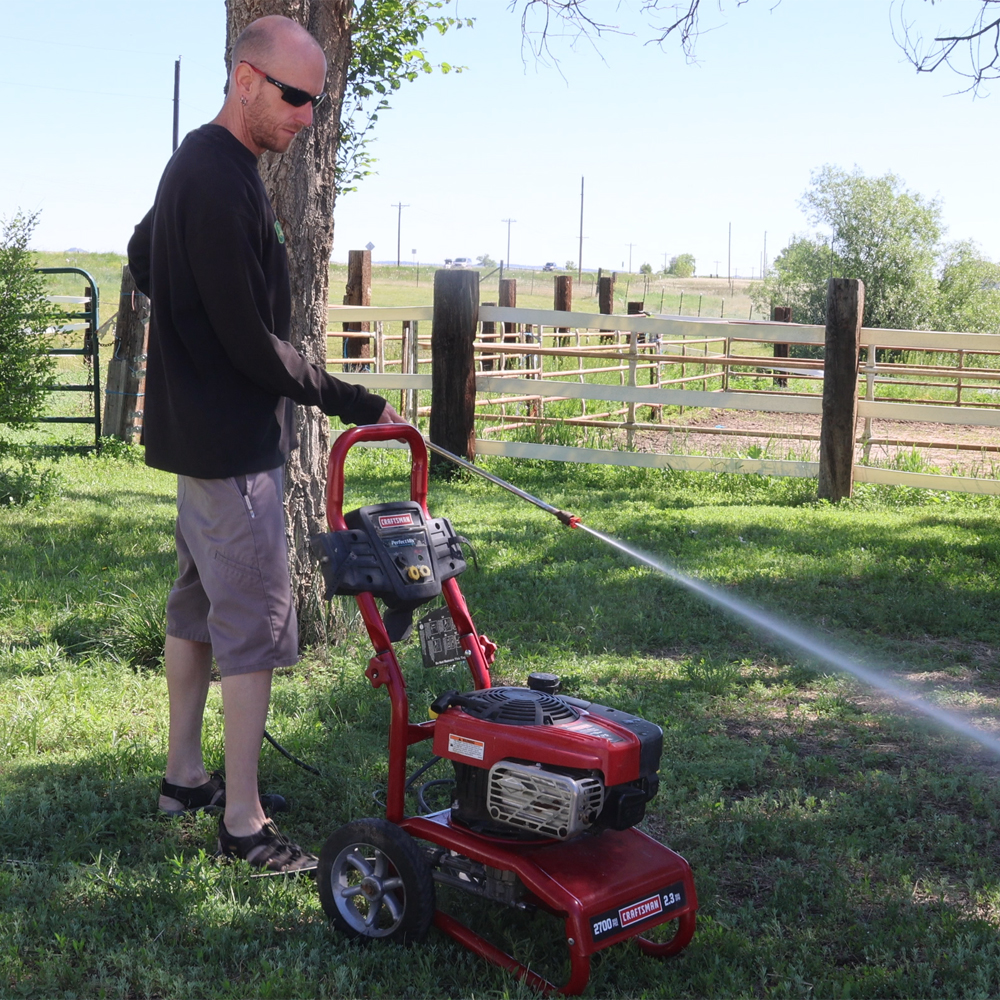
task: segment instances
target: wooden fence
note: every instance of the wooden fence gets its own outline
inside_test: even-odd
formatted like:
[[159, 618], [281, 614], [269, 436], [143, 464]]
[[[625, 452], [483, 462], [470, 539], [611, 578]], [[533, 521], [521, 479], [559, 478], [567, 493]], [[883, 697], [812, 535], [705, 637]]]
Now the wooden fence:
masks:
[[[868, 482], [1000, 495], [1000, 480], [911, 472], [862, 464], [871, 446], [888, 441], [872, 434], [873, 419], [970, 427], [1000, 427], [1000, 368], [989, 363], [1000, 356], [1000, 335], [859, 328], [854, 313], [846, 316], [844, 329], [773, 322], [598, 314], [477, 305], [461, 321], [466, 328], [451, 335], [445, 358], [454, 356], [457, 342], [467, 342], [474, 389], [469, 427], [460, 427], [445, 441], [432, 425], [431, 439], [464, 453], [704, 471], [821, 477], [821, 494], [836, 499], [849, 494], [852, 482]], [[434, 364], [442, 363], [434, 345], [453, 315], [456, 280], [468, 296], [477, 274], [446, 271], [432, 307], [330, 307], [331, 337], [362, 337], [374, 343], [374, 351], [364, 366], [332, 349], [329, 363], [343, 377], [389, 395], [398, 390], [400, 410], [411, 420], [453, 407], [464, 389], [455, 373], [432, 394]], [[820, 461], [706, 456], [632, 450], [637, 431], [684, 427], [663, 419], [666, 407], [716, 409], [820, 416], [820, 432], [792, 437], [820, 443]], [[585, 447], [522, 439], [558, 425], [618, 434], [622, 444], [612, 447]], [[822, 484], [821, 468], [833, 434], [839, 443], [838, 482]], [[914, 435], [892, 438], [900, 446], [947, 447], [953, 443]], [[370, 323], [370, 332], [343, 332], [342, 323]], [[840, 397], [833, 396], [831, 371], [841, 371]], [[966, 446], [987, 452], [1000, 452], [998, 444]], [[513, 431], [521, 440], [502, 440], [495, 434]], [[782, 345], [792, 345], [791, 357], [782, 356]], [[913, 360], [917, 354], [930, 355], [926, 364]], [[840, 344], [842, 358], [830, 362]], [[566, 416], [568, 404], [578, 411]]]

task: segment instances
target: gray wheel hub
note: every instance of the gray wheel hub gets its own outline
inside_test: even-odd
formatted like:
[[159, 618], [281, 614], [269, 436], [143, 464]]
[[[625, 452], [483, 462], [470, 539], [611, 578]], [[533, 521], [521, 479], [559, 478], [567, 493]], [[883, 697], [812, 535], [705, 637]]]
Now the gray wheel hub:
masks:
[[393, 870], [386, 855], [371, 844], [351, 844], [338, 854], [331, 869], [330, 882], [337, 908], [342, 917], [359, 933], [367, 937], [385, 937], [391, 935], [400, 925], [405, 915], [406, 897], [404, 882]]

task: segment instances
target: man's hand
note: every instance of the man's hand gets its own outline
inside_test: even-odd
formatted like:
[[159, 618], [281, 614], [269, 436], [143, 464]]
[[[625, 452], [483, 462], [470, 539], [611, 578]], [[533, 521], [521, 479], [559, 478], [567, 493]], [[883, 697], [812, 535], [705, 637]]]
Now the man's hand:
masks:
[[392, 405], [387, 402], [383, 411], [376, 423], [378, 424], [397, 423], [407, 424], [409, 422], [399, 415]]

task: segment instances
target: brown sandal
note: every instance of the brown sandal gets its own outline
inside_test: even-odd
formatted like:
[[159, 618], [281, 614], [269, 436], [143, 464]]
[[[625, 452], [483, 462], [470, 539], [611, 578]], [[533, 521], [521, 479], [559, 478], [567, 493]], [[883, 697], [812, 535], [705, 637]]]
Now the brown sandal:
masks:
[[318, 865], [318, 857], [305, 851], [282, 835], [272, 820], [266, 820], [261, 830], [248, 836], [238, 837], [229, 833], [220, 816], [218, 846], [219, 854], [244, 860], [254, 867], [265, 869], [267, 873], [280, 874], [313, 871]]
[[[167, 816], [174, 817], [205, 808], [215, 810], [224, 809], [226, 801], [224, 773], [214, 770], [207, 783], [194, 787], [177, 786], [169, 782], [165, 778], [161, 780], [160, 794], [177, 800], [182, 803], [183, 809], [177, 810], [159, 809]], [[286, 799], [278, 793], [265, 793], [260, 796], [261, 805], [267, 815], [287, 811], [289, 807]]]
[[225, 806], [225, 776], [216, 770], [204, 784], [193, 787], [178, 786], [168, 782], [166, 778], [161, 779], [160, 794], [181, 802], [183, 808], [179, 810], [165, 809], [161, 807], [160, 811], [169, 816], [178, 816], [204, 808]]

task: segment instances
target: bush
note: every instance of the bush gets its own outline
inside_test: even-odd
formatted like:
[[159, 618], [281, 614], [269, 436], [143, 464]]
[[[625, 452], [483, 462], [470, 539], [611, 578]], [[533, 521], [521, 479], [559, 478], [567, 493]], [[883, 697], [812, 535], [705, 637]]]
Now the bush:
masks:
[[36, 465], [20, 453], [21, 449], [7, 449], [16, 456], [12, 460], [4, 461], [0, 457], [0, 507], [17, 505], [21, 506], [32, 503], [45, 505], [58, 495], [60, 482], [58, 474], [52, 469], [39, 470]]
[[0, 225], [0, 425], [34, 420], [40, 414], [51, 384], [55, 363], [49, 353], [52, 329], [58, 322], [59, 311], [47, 301], [43, 276], [35, 272], [33, 256], [28, 249], [28, 241], [37, 221], [37, 214], [27, 215], [19, 213]]
[[[53, 329], [60, 321], [60, 311], [47, 301], [43, 276], [34, 271], [34, 258], [27, 246], [37, 220], [37, 213], [28, 215], [20, 212], [0, 224], [0, 428], [31, 421], [41, 415], [53, 378], [56, 363], [49, 353]], [[49, 499], [55, 494], [56, 476], [50, 471], [38, 472], [25, 447], [0, 436], [0, 503], [9, 505]]]

